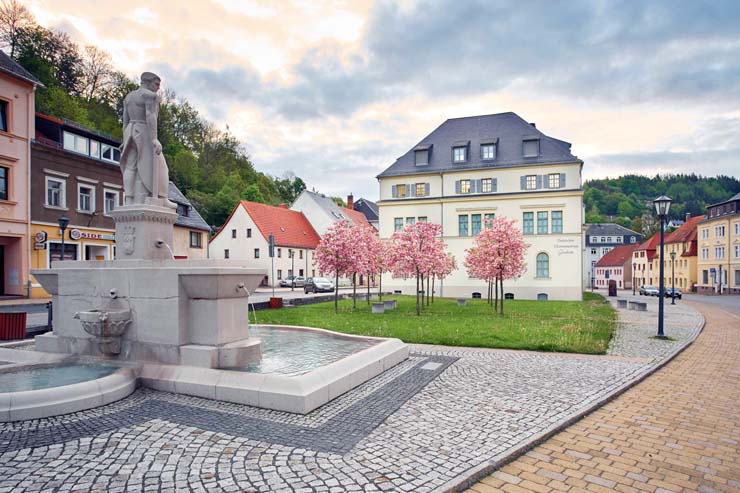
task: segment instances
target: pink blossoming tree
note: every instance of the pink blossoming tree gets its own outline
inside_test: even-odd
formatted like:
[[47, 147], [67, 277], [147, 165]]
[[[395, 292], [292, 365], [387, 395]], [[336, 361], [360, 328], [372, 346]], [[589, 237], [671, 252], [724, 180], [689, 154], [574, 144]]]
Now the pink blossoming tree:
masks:
[[444, 242], [439, 238], [442, 232], [442, 226], [438, 224], [425, 222], [417, 222], [412, 224], [408, 224], [400, 231], [395, 232], [390, 239], [387, 260], [389, 269], [394, 277], [406, 279], [416, 277], [416, 313], [420, 316], [420, 302], [419, 293], [423, 286], [423, 279], [425, 275], [434, 271], [439, 258], [446, 255]]
[[473, 247], [468, 249], [464, 264], [469, 275], [479, 278], [494, 284], [496, 292], [496, 300], [498, 305], [499, 286], [501, 291], [500, 315], [504, 314], [504, 291], [503, 284], [504, 280], [520, 277], [526, 270], [526, 265], [524, 257], [529, 245], [525, 243], [522, 233], [516, 226], [516, 221], [507, 219], [503, 217], [498, 217], [487, 223], [485, 229], [475, 238]]
[[357, 272], [356, 263], [355, 235], [353, 230], [354, 226], [345, 219], [332, 225], [326, 232], [321, 239], [316, 249], [315, 260], [321, 272], [334, 274], [335, 278], [335, 294], [334, 299], [335, 313], [338, 313], [338, 285], [339, 277], [351, 274]]

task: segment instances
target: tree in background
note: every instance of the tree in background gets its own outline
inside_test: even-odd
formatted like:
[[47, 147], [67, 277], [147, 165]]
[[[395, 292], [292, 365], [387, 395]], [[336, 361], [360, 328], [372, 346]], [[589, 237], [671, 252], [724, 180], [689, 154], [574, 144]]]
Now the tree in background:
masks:
[[420, 292], [423, 287], [423, 279], [425, 274], [433, 271], [439, 258], [446, 256], [445, 250], [446, 246], [440, 237], [442, 233], [442, 225], [426, 222], [417, 222], [412, 224], [408, 224], [400, 231], [396, 231], [391, 237], [389, 243], [388, 266], [394, 277], [406, 279], [416, 277], [416, 308], [417, 316], [421, 314]]
[[376, 231], [373, 227], [365, 224], [355, 225], [356, 233], [357, 248], [361, 250], [358, 260], [359, 261], [358, 272], [366, 277], [367, 281], [367, 303], [370, 304], [370, 279], [376, 275], [382, 275], [384, 268], [384, 244], [380, 239]]
[[316, 249], [315, 260], [321, 273], [335, 274], [335, 286], [334, 301], [335, 313], [338, 313], [338, 284], [340, 276], [344, 276], [356, 271], [354, 264], [354, 246], [355, 248], [352, 226], [346, 219], [336, 223], [329, 228], [321, 239]]
[[526, 270], [524, 256], [529, 245], [525, 243], [522, 233], [516, 226], [516, 221], [507, 219], [503, 217], [495, 217], [476, 237], [472, 248], [468, 249], [464, 263], [469, 275], [485, 280], [489, 283], [493, 282], [496, 293], [496, 304], [493, 309], [497, 309], [499, 288], [501, 293], [500, 314], [504, 315], [504, 280], [520, 277]]
[[0, 48], [10, 48], [9, 56], [14, 59], [20, 30], [35, 24], [35, 19], [29, 10], [17, 0], [4, 0], [0, 5]]

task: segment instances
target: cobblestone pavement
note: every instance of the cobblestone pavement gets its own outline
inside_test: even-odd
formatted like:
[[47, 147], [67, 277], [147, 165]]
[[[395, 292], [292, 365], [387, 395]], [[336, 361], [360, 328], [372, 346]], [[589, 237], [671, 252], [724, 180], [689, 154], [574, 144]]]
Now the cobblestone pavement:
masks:
[[414, 345], [411, 359], [306, 416], [141, 389], [126, 399], [110, 405], [65, 416], [0, 425], [0, 492], [42, 491], [296, 491], [433, 491], [446, 485], [602, 400], [604, 396], [644, 373], [657, 360], [643, 353], [634, 359], [626, 349], [610, 357]]
[[469, 492], [577, 491], [664, 492], [717, 492], [740, 491], [740, 360], [740, 317], [725, 310], [696, 305], [706, 316], [706, 327], [697, 340], [674, 360], [645, 381], [472, 487]]

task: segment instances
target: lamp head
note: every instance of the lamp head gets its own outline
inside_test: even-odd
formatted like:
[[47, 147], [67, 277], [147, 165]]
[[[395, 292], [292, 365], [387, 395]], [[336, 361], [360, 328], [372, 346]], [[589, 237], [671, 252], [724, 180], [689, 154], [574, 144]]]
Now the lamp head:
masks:
[[675, 252], [670, 252], [670, 256], [672, 260], [674, 260], [676, 256], [676, 252], [674, 251]]
[[672, 200], [668, 196], [662, 195], [654, 200], [655, 208], [657, 213], [659, 217], [664, 218], [666, 217], [669, 211]]
[[61, 230], [64, 231], [67, 227], [70, 221], [70, 219], [65, 216], [62, 216], [58, 218], [58, 223]]

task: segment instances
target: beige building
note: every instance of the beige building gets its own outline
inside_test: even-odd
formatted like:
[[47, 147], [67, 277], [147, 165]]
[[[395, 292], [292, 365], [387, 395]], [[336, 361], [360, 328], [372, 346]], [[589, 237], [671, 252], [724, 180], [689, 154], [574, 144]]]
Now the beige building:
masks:
[[[581, 173], [583, 162], [570, 153], [570, 144], [547, 136], [514, 113], [498, 114], [447, 120], [439, 127], [377, 177], [380, 183], [379, 232], [381, 238], [386, 239], [409, 222], [426, 221], [442, 224], [444, 240], [457, 259], [458, 269], [441, 282], [436, 294], [447, 297], [470, 296], [474, 293], [486, 293], [486, 282], [469, 277], [463, 265], [466, 252], [488, 219], [499, 216], [515, 219], [530, 245], [526, 255], [527, 271], [520, 279], [505, 281], [505, 292], [509, 298], [579, 300], [582, 296], [582, 264], [583, 234]], [[411, 281], [384, 278], [383, 286], [412, 295], [416, 285]]]
[[740, 294], [740, 192], [728, 200], [708, 207], [708, 213], [705, 219], [698, 223], [697, 227], [698, 231], [697, 291], [701, 293], [723, 293]]
[[29, 269], [30, 234], [30, 145], [35, 133], [35, 88], [41, 84], [36, 78], [0, 50], [0, 295], [30, 296]]
[[[678, 228], [664, 237], [664, 287], [669, 288], [674, 286], [684, 292], [694, 292], [697, 281], [697, 224], [707, 216], [699, 216], [693, 218], [689, 218]], [[653, 274], [655, 287], [659, 285], [660, 277], [659, 270], [661, 261], [659, 243], [652, 261], [651, 270]]]
[[169, 182], [168, 196], [171, 201], [176, 203], [178, 216], [174, 226], [172, 251], [175, 258], [180, 259], [203, 259], [208, 257], [208, 246], [210, 227], [191, 203], [172, 182]]

